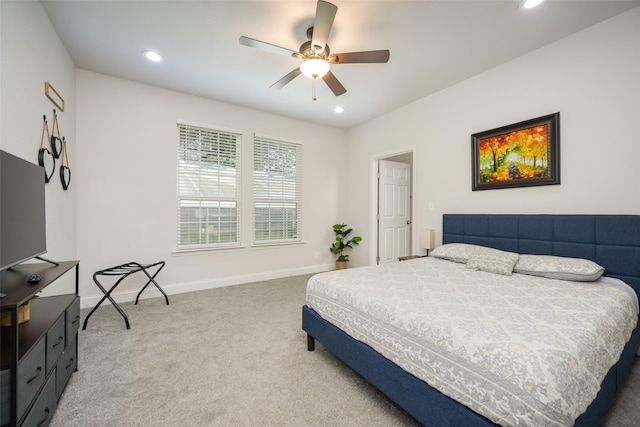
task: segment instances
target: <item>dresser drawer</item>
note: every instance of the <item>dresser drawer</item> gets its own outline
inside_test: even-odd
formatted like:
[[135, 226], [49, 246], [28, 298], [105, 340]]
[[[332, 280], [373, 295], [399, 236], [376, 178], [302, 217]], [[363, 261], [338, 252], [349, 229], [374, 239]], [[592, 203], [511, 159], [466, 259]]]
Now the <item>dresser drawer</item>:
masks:
[[55, 380], [55, 372], [47, 381], [44, 388], [37, 399], [21, 426], [24, 427], [45, 427], [49, 425], [56, 407], [57, 402], [55, 388], [56, 378]]
[[56, 398], [59, 400], [65, 387], [76, 368], [77, 364], [77, 339], [74, 339], [65, 349], [58, 361], [56, 369]]
[[46, 346], [46, 360], [47, 374], [51, 371], [56, 364], [59, 357], [63, 352], [65, 345], [65, 316], [63, 313], [56, 321], [51, 328], [47, 331], [46, 338], [47, 343]]
[[80, 321], [80, 299], [81, 298], [77, 297], [72, 304], [66, 311], [66, 339], [67, 345], [75, 339], [75, 334], [79, 331]]
[[4, 426], [10, 422], [11, 408], [11, 399], [10, 376], [10, 369], [0, 371], [0, 426]]
[[[35, 396], [45, 381], [45, 363], [46, 341], [43, 336], [31, 349], [18, 366], [17, 391], [17, 414], [19, 420], [33, 400]], [[11, 411], [11, 370], [7, 369], [0, 372], [0, 425], [4, 425], [10, 423]]]
[[18, 367], [17, 390], [17, 400], [18, 419], [22, 416], [33, 400], [36, 394], [45, 382], [46, 375], [45, 364], [45, 346], [46, 342], [44, 338], [41, 338], [20, 363]]

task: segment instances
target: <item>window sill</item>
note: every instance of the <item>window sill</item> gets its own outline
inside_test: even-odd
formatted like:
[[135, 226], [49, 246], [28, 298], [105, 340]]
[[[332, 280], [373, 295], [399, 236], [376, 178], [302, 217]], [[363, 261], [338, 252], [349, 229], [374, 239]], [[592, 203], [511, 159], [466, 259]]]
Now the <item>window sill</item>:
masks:
[[203, 248], [181, 249], [176, 249], [172, 252], [172, 256], [178, 256], [176, 257], [186, 256], [203, 255], [213, 253], [235, 252], [239, 250], [244, 250], [248, 248], [255, 249], [267, 249], [279, 247], [285, 247], [300, 246], [308, 244], [304, 241], [297, 242], [281, 242], [259, 243], [254, 243], [249, 246], [239, 245], [241, 246], [225, 247], [211, 247]]
[[239, 250], [246, 249], [246, 246], [230, 246], [226, 247], [211, 247], [203, 248], [181, 249], [177, 249], [171, 252], [173, 256], [185, 256], [200, 255], [208, 253], [233, 252]]
[[277, 242], [259, 243], [255, 243], [255, 242], [249, 247], [258, 249], [261, 248], [269, 248], [278, 247], [293, 246], [297, 246], [306, 245], [306, 241], [300, 241], [296, 242]]

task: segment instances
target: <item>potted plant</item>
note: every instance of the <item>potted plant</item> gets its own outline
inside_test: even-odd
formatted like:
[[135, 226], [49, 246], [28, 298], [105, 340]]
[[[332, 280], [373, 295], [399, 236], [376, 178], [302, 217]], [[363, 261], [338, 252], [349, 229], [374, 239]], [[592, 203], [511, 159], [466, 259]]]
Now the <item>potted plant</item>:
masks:
[[349, 260], [349, 255], [344, 253], [345, 248], [352, 248], [352, 245], [358, 245], [362, 238], [359, 236], [355, 236], [348, 240], [347, 239], [348, 235], [352, 232], [352, 228], [348, 228], [346, 224], [333, 224], [333, 230], [336, 236], [336, 240], [330, 248], [330, 250], [333, 254], [338, 255], [336, 262], [336, 270], [346, 269], [346, 264]]

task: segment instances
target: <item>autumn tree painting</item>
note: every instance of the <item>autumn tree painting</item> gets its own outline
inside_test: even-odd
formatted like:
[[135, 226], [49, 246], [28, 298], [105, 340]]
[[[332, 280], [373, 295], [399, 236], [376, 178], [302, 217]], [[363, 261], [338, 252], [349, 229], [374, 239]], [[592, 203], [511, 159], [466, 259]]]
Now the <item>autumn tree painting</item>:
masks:
[[[551, 184], [559, 183], [559, 179], [554, 175], [558, 168], [554, 159], [557, 148], [558, 139], [556, 122], [546, 117], [525, 122], [533, 125], [522, 127], [522, 123], [495, 130], [473, 135], [475, 163], [474, 180], [474, 189], [481, 189], [481, 185], [498, 184], [502, 186], [539, 185], [538, 183]], [[558, 112], [550, 117], [557, 119]], [[499, 188], [497, 185], [489, 188]]]

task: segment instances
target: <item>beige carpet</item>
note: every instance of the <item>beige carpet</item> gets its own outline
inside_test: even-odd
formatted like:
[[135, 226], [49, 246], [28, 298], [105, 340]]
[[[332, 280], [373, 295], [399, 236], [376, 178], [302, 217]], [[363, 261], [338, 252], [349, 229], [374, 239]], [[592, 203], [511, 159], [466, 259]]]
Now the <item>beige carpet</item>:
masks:
[[[306, 335], [301, 329], [301, 312], [308, 275], [267, 281], [170, 296], [170, 305], [166, 305], [163, 298], [143, 300], [137, 306], [130, 303], [121, 305], [131, 321], [131, 330], [126, 329], [122, 318], [112, 306], [101, 307], [91, 318], [86, 331], [80, 331], [79, 365], [61, 399], [51, 425], [55, 427], [126, 426], [415, 426], [416, 422], [318, 344], [314, 353], [306, 351]], [[604, 424], [609, 427], [636, 426], [640, 418], [640, 367], [636, 361], [630, 378]], [[83, 321], [89, 309], [83, 309]]]

